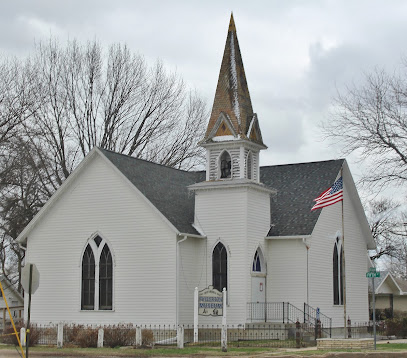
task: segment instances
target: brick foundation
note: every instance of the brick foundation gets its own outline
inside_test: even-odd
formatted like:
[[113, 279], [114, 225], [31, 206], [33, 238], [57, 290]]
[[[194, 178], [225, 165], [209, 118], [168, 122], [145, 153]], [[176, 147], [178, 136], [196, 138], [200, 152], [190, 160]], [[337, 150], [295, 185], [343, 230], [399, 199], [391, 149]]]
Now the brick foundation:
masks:
[[322, 339], [317, 339], [317, 349], [321, 350], [340, 349], [374, 349], [374, 342], [373, 338], [349, 339], [337, 339], [326, 338]]

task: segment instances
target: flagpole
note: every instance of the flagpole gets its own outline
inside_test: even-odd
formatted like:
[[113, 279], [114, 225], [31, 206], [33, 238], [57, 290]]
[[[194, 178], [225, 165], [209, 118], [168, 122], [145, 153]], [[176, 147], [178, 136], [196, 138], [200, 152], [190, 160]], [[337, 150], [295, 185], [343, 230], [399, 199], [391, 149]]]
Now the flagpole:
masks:
[[343, 263], [342, 270], [343, 270], [342, 274], [342, 278], [343, 282], [342, 281], [343, 289], [343, 296], [344, 316], [344, 336], [345, 340], [347, 337], [346, 333], [347, 323], [346, 302], [346, 279], [345, 258], [345, 240], [344, 219], [344, 186], [343, 169], [343, 165], [341, 168], [342, 185], [343, 195], [341, 208], [342, 206], [342, 255]]

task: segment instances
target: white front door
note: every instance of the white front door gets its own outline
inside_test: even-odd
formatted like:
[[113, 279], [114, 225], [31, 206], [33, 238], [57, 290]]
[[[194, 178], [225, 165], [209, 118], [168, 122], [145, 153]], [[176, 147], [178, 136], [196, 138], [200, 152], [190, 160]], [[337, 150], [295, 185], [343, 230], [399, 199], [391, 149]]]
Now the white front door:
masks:
[[250, 317], [252, 321], [265, 321], [266, 315], [265, 317], [266, 307], [266, 293], [265, 295], [266, 289], [265, 285], [266, 283], [266, 276], [251, 276], [251, 286], [252, 297], [250, 311]]

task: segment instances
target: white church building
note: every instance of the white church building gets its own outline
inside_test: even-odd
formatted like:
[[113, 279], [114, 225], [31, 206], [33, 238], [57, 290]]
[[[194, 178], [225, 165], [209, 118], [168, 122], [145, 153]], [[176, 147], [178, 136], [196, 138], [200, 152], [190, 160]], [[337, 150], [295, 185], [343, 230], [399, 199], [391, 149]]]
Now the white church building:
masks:
[[[310, 312], [319, 308], [321, 315], [331, 318], [333, 327], [343, 327], [345, 314], [355, 322], [368, 320], [368, 284], [365, 274], [368, 268], [367, 250], [375, 247], [357, 191], [346, 161], [339, 160], [259, 167], [259, 153], [267, 148], [262, 139], [259, 120], [253, 111], [234, 23], [232, 16], [230, 23], [212, 111], [205, 136], [200, 143], [207, 151], [206, 170], [198, 172], [182, 171], [98, 148], [91, 151], [18, 237], [18, 241], [26, 250], [26, 262], [35, 263], [40, 273], [40, 285], [32, 299], [31, 321], [42, 324], [65, 322], [88, 324], [193, 324], [194, 288], [202, 290], [210, 286], [227, 290], [227, 324], [244, 325], [251, 322], [266, 322], [286, 319], [289, 308], [295, 321], [304, 310]], [[343, 201], [311, 212], [313, 201], [343, 175]], [[222, 317], [200, 317], [200, 323], [219, 324]]]

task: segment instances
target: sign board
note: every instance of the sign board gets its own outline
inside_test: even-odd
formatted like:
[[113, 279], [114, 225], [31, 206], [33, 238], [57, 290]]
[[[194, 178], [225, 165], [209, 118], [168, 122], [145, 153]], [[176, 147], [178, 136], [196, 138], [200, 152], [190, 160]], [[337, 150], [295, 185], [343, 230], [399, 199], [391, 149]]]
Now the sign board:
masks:
[[380, 277], [380, 272], [372, 272], [370, 271], [366, 273], [366, 277], [369, 278]]
[[369, 270], [369, 272], [376, 272], [376, 268], [374, 267], [370, 267]]
[[22, 270], [21, 275], [21, 283], [23, 287], [25, 292], [29, 293], [29, 289], [30, 269], [30, 265], [32, 268], [32, 277], [31, 290], [31, 294], [35, 293], [39, 286], [40, 273], [39, 272], [35, 264], [33, 264], [27, 263]]
[[205, 316], [223, 316], [223, 294], [218, 290], [213, 288], [213, 286], [209, 286], [209, 287], [199, 292], [198, 299], [198, 314]]

